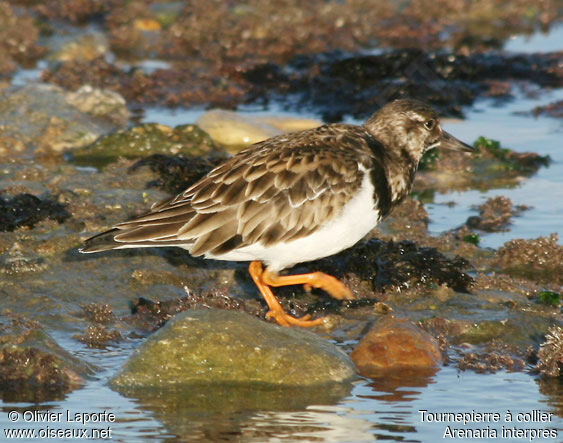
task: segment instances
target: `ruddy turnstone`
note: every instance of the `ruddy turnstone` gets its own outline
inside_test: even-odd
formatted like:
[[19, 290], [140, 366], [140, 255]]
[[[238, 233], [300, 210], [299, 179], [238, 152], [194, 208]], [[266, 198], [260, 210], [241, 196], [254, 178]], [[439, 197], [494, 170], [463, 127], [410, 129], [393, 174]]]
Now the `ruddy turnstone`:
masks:
[[313, 129], [277, 136], [250, 146], [217, 167], [182, 193], [167, 201], [155, 203], [146, 215], [118, 224], [110, 230], [89, 238], [80, 252], [86, 253], [123, 248], [177, 246], [188, 250], [191, 255], [220, 260], [250, 261], [249, 272], [270, 309], [266, 316], [281, 325], [312, 326], [322, 323], [324, 319], [295, 318], [284, 311], [270, 288], [298, 284], [322, 289], [336, 299], [354, 299], [352, 292], [336, 278], [321, 272], [280, 276], [278, 272], [295, 264], [314, 260], [337, 253], [355, 244], [377, 225], [409, 192], [421, 157], [428, 150], [438, 147], [470, 152], [475, 150], [441, 129], [436, 112], [422, 102], [402, 99], [386, 104], [361, 126], [346, 124], [329, 124]]

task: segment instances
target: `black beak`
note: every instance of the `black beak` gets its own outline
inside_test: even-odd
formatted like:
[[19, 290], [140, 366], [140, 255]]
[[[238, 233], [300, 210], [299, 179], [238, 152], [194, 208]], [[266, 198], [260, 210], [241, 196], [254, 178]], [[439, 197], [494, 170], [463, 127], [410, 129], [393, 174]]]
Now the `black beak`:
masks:
[[454, 137], [446, 131], [442, 131], [442, 134], [440, 138], [436, 147], [465, 152], [478, 152], [475, 148], [461, 141]]

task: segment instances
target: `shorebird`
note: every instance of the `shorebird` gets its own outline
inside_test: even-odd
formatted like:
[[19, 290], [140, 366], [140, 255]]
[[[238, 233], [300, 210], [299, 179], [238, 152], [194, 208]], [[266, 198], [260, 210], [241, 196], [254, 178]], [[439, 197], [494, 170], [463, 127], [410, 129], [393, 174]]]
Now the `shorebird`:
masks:
[[87, 239], [80, 251], [86, 253], [125, 248], [178, 246], [185, 249], [193, 256], [203, 256], [209, 259], [235, 261], [250, 261], [249, 272], [269, 308], [267, 315], [281, 325], [307, 327], [321, 324], [324, 319], [297, 318], [286, 313], [270, 288], [291, 285], [320, 288], [336, 299], [354, 299], [354, 293], [335, 277], [319, 272], [296, 275], [279, 275], [280, 271], [295, 265], [335, 254], [357, 243], [410, 192], [419, 162], [425, 152], [437, 147], [470, 152], [475, 149], [441, 129], [437, 112], [419, 101], [403, 99], [388, 103], [375, 113], [361, 126], [346, 124], [328, 124], [312, 129], [277, 136], [249, 146], [218, 166], [183, 192], [169, 200], [155, 203], [147, 214], [115, 225], [112, 229]]

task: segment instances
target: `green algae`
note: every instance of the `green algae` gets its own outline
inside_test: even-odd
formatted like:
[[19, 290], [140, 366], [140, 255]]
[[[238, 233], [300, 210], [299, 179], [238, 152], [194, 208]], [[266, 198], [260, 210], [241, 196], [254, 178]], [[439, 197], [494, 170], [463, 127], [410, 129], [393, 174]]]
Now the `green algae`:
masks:
[[177, 155], [182, 155], [191, 157], [200, 156], [213, 152], [217, 149], [209, 136], [197, 126], [190, 124], [180, 125], [173, 128], [163, 125], [152, 123], [147, 123], [125, 130], [121, 130], [100, 138], [90, 145], [72, 151], [71, 158], [74, 163], [81, 166], [91, 166], [102, 168], [120, 158], [134, 159], [143, 158], [154, 154]]

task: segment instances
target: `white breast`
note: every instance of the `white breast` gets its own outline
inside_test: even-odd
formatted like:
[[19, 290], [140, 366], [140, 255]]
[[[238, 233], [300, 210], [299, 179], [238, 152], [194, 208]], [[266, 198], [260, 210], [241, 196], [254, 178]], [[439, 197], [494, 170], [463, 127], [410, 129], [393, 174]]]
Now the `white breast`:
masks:
[[264, 262], [273, 271], [278, 271], [298, 263], [310, 261], [335, 254], [355, 244], [366, 235], [369, 231], [375, 227], [380, 219], [379, 212], [375, 209], [373, 200], [374, 188], [368, 173], [364, 173], [362, 184], [358, 193], [342, 209], [340, 214], [310, 235], [288, 242], [284, 242], [268, 246], [257, 244], [246, 246], [219, 256], [206, 255], [207, 258], [234, 261], [242, 261], [259, 260]]

